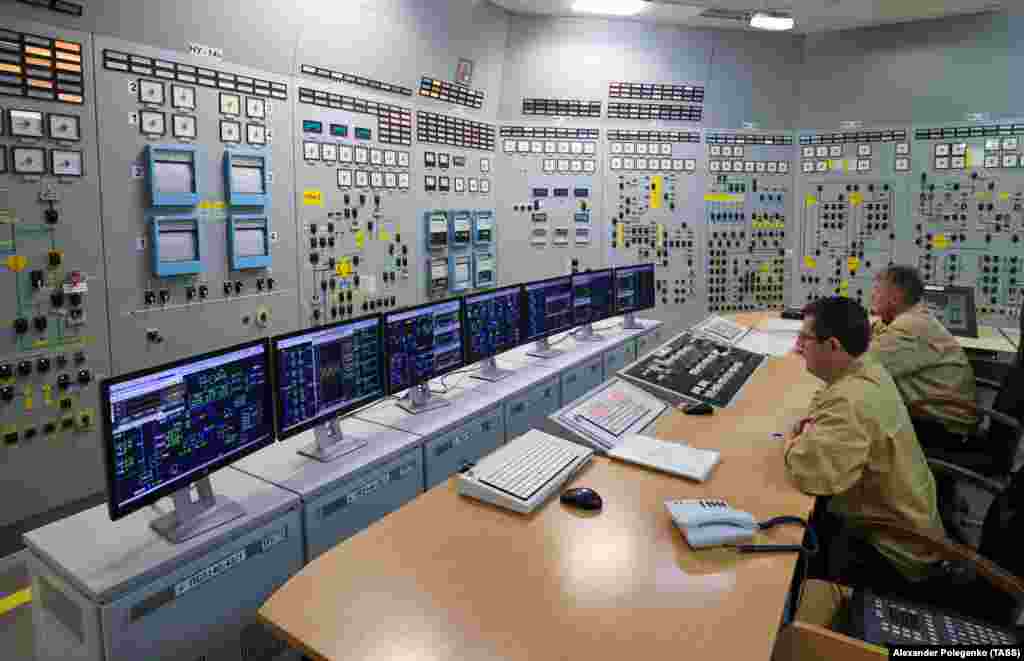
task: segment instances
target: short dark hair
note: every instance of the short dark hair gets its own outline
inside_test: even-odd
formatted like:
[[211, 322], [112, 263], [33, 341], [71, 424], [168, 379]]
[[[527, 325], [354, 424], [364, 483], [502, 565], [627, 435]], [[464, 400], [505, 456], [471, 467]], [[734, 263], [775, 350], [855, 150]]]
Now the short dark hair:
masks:
[[908, 305], [915, 305], [921, 301], [923, 297], [925, 285], [920, 273], [917, 268], [907, 265], [890, 265], [880, 273], [878, 277], [897, 287], [904, 295], [904, 303]]
[[870, 328], [867, 311], [856, 301], [846, 298], [835, 296], [816, 300], [804, 307], [804, 315], [813, 317], [814, 332], [820, 342], [835, 336], [846, 352], [854, 357], [859, 357], [867, 350], [870, 340]]

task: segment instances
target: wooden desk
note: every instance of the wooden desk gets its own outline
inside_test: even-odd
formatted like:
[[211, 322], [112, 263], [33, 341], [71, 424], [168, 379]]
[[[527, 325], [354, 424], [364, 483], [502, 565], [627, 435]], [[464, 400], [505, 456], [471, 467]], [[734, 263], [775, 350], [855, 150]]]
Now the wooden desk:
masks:
[[[349, 660], [555, 660], [677, 659], [704, 649], [723, 659], [770, 658], [796, 561], [796, 554], [741, 555], [726, 549], [692, 552], [672, 523], [662, 503], [671, 498], [720, 497], [762, 519], [781, 514], [809, 515], [813, 499], [798, 492], [784, 477], [780, 441], [769, 436], [802, 411], [820, 382], [806, 372], [801, 358], [769, 359], [754, 375], [736, 404], [709, 417], [692, 417], [673, 411], [657, 422], [657, 436], [721, 450], [722, 460], [709, 481], [702, 485], [599, 457], [572, 482], [596, 489], [605, 499], [600, 513], [585, 513], [562, 506], [555, 498], [527, 517], [457, 495], [453, 481], [436, 488], [315, 560], [275, 593], [259, 611], [260, 619], [287, 642], [314, 659]], [[802, 534], [797, 527], [771, 530], [762, 540], [797, 544]]]

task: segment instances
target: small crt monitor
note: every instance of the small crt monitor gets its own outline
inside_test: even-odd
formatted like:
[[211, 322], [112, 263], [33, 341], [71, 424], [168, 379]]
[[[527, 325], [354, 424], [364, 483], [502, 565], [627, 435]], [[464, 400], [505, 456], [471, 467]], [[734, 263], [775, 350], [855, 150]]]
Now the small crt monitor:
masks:
[[[264, 339], [106, 380], [101, 385], [101, 404], [103, 411], [103, 437], [110, 518], [115, 521], [168, 495], [173, 497], [176, 509], [153, 521], [151, 527], [173, 543], [183, 541], [244, 514], [240, 505], [212, 493], [208, 476], [218, 469], [274, 442], [274, 431], [269, 352]], [[189, 486], [198, 482], [197, 498], [190, 493]]]
[[467, 364], [484, 362], [476, 377], [484, 380], [495, 381], [512, 373], [498, 368], [494, 357], [521, 344], [523, 318], [522, 293], [521, 287], [517, 285], [465, 297], [463, 331]]
[[569, 275], [523, 284], [524, 326], [524, 342], [537, 341], [539, 346], [530, 355], [544, 358], [556, 356], [559, 352], [550, 347], [547, 340], [551, 335], [572, 329], [572, 280]]
[[594, 271], [572, 274], [573, 304], [573, 326], [587, 325], [607, 319], [615, 315], [613, 300], [612, 282], [613, 274], [611, 269]]
[[615, 314], [619, 315], [631, 313], [655, 307], [655, 291], [654, 264], [645, 264], [636, 266], [616, 268], [614, 272], [614, 278]]
[[278, 437], [283, 440], [311, 428], [316, 428], [316, 443], [300, 450], [300, 454], [323, 461], [331, 460], [366, 445], [358, 439], [344, 438], [337, 420], [356, 408], [370, 404], [384, 397], [384, 375], [383, 324], [379, 314], [312, 329], [275, 337], [271, 341], [275, 379], [275, 396], [277, 408], [276, 425]]
[[384, 335], [386, 362], [386, 379], [388, 394], [411, 389], [405, 399], [398, 404], [412, 413], [447, 405], [447, 400], [432, 397], [427, 385], [430, 380], [461, 368], [464, 364], [464, 353], [462, 327], [462, 298], [455, 298], [384, 314]]
[[956, 336], [978, 338], [978, 331], [974, 289], [969, 287], [929, 285], [925, 287], [923, 299], [928, 309], [952, 335]]

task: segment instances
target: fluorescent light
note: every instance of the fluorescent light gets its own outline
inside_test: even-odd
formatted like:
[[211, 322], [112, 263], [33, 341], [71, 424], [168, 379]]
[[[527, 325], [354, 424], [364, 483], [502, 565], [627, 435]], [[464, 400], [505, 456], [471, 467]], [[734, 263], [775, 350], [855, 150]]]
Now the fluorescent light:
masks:
[[594, 13], [599, 14], [619, 16], [628, 16], [637, 14], [646, 9], [649, 3], [645, 0], [575, 0], [571, 10], [577, 12]]
[[777, 31], [787, 31], [793, 29], [795, 23], [793, 18], [789, 16], [775, 15], [762, 12], [755, 12], [750, 19], [750, 26], [757, 29]]

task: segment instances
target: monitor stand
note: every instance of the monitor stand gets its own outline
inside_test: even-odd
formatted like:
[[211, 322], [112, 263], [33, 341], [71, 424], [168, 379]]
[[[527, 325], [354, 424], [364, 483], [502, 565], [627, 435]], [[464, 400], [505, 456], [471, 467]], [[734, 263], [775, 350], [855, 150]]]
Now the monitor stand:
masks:
[[573, 336], [576, 341], [583, 342], [599, 342], [605, 340], [605, 336], [595, 332], [591, 323], [587, 323], [580, 327]]
[[480, 372], [471, 376], [474, 378], [491, 382], [497, 382], [510, 376], [515, 372], [508, 370], [502, 369], [498, 367], [495, 357], [491, 357], [481, 362]]
[[325, 463], [365, 447], [369, 442], [364, 439], [346, 437], [341, 427], [341, 418], [336, 418], [326, 423], [318, 426], [314, 429], [315, 437], [314, 442], [299, 449], [297, 453], [303, 456]]
[[412, 414], [417, 414], [451, 405], [452, 403], [442, 397], [435, 396], [430, 390], [428, 384], [424, 383], [410, 388], [405, 396], [398, 400], [397, 405], [404, 410]]
[[197, 536], [244, 515], [246, 511], [240, 504], [223, 496], [216, 496], [213, 491], [209, 476], [194, 482], [198, 496], [196, 500], [192, 499], [191, 487], [187, 487], [171, 493], [174, 509], [152, 521], [149, 526], [171, 544], [178, 544]]
[[624, 315], [623, 324], [623, 330], [643, 330], [646, 328], [636, 320], [634, 313], [631, 312]]
[[552, 347], [548, 337], [537, 341], [533, 350], [527, 352], [528, 357], [529, 356], [545, 359], [555, 358], [563, 353], [563, 351]]

